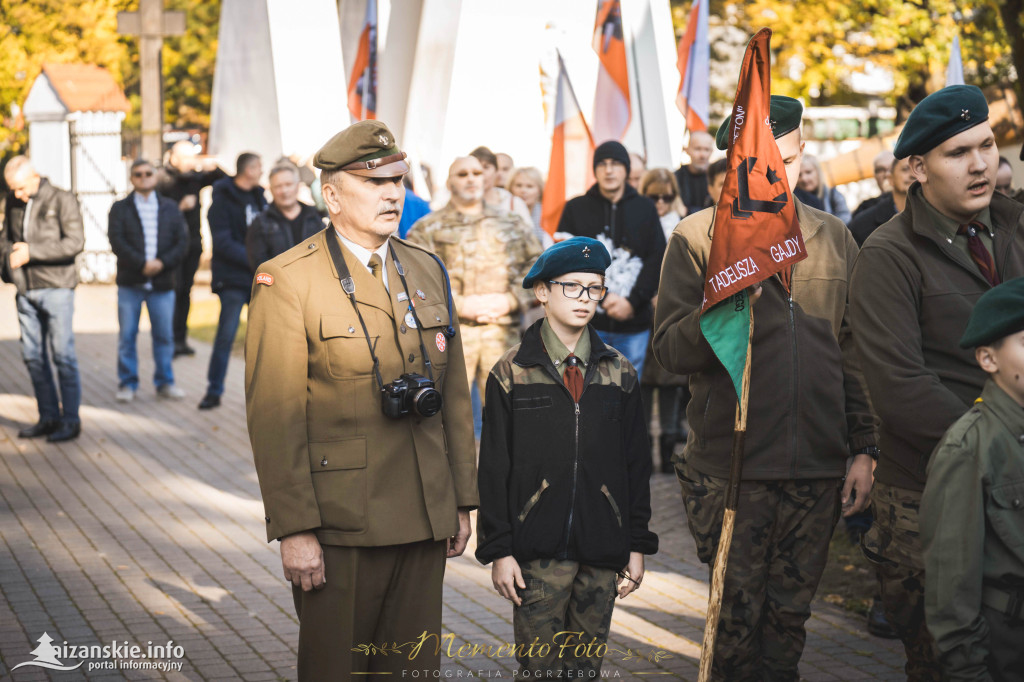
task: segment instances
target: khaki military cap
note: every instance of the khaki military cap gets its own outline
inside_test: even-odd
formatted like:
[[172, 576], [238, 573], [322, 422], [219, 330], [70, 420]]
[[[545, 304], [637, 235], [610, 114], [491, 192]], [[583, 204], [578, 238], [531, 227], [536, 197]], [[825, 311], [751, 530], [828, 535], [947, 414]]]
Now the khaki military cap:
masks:
[[393, 177], [403, 175], [409, 171], [405, 153], [399, 149], [393, 134], [383, 122], [372, 120], [367, 120], [353, 124], [330, 139], [315, 155], [313, 161], [314, 166], [325, 171], [343, 170], [358, 175], [369, 177]]

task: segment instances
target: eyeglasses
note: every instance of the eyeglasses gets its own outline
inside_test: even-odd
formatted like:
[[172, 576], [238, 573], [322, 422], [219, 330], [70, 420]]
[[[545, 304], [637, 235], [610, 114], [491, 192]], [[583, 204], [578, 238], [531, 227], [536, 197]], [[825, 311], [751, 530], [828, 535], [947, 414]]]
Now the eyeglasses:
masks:
[[675, 194], [647, 194], [646, 196], [654, 202], [656, 203], [659, 201], [666, 203], [671, 203], [675, 198]]
[[146, 178], [154, 176], [154, 171], [150, 170], [151, 171], [136, 171], [132, 172], [132, 177], [137, 178]]
[[591, 301], [599, 302], [603, 301], [608, 292], [608, 288], [603, 285], [593, 285], [585, 287], [579, 283], [573, 282], [562, 282], [550, 280], [548, 284], [556, 284], [561, 285], [563, 294], [566, 298], [573, 299], [580, 299], [585, 289], [588, 297]]

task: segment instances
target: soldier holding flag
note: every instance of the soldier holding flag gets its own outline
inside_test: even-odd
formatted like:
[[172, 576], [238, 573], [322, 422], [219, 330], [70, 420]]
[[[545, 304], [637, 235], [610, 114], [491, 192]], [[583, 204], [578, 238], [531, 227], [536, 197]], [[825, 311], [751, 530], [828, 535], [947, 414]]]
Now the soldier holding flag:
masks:
[[[864, 508], [871, 488], [874, 446], [873, 424], [849, 332], [847, 290], [858, 248], [841, 221], [794, 201], [790, 189], [798, 178], [803, 148], [800, 128], [802, 105], [791, 97], [770, 97], [768, 29], [753, 37], [745, 58], [732, 117], [720, 127], [716, 145], [729, 151], [729, 169], [719, 205], [687, 217], [670, 236], [662, 270], [653, 341], [654, 357], [670, 372], [689, 375], [692, 398], [687, 415], [692, 434], [676, 466], [691, 531], [701, 560], [714, 567], [719, 542], [726, 548], [727, 568], [716, 593], [723, 594], [720, 621], [709, 615], [711, 628], [718, 627], [711, 678], [734, 681], [753, 679], [796, 680], [812, 599], [827, 560], [828, 544], [842, 505], [847, 514]], [[731, 457], [743, 468], [737, 496], [727, 496]], [[729, 552], [722, 516], [735, 526], [735, 547]], [[737, 431], [746, 430], [745, 446], [733, 447], [734, 417]], [[737, 396], [750, 391], [741, 426]], [[743, 391], [738, 380], [748, 356], [750, 361]]]

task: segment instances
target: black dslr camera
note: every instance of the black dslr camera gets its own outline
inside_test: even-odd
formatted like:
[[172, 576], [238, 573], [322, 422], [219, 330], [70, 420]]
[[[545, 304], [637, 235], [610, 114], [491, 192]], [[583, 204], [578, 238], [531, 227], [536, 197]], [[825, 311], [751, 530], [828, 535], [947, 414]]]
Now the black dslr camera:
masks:
[[384, 415], [391, 418], [399, 418], [407, 414], [412, 413], [420, 417], [430, 417], [436, 415], [442, 408], [442, 395], [435, 389], [433, 381], [419, 374], [413, 373], [407, 373], [382, 387], [382, 410]]

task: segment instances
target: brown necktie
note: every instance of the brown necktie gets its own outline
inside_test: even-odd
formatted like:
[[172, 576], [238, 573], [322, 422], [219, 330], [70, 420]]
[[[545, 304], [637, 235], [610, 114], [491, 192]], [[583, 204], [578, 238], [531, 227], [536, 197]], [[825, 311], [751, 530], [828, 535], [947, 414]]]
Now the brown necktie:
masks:
[[563, 383], [573, 397], [574, 402], [579, 402], [583, 389], [584, 378], [582, 373], [579, 368], [580, 360], [574, 354], [570, 353], [565, 362], [566, 367], [563, 376]]
[[374, 253], [370, 258], [368, 262], [372, 275], [383, 288], [384, 284], [382, 268], [382, 260], [378, 254]]
[[958, 234], [967, 234], [969, 251], [972, 259], [977, 265], [983, 277], [994, 287], [1001, 283], [991, 255], [978, 235], [978, 231], [986, 229], [980, 222], [972, 222], [959, 227]]

